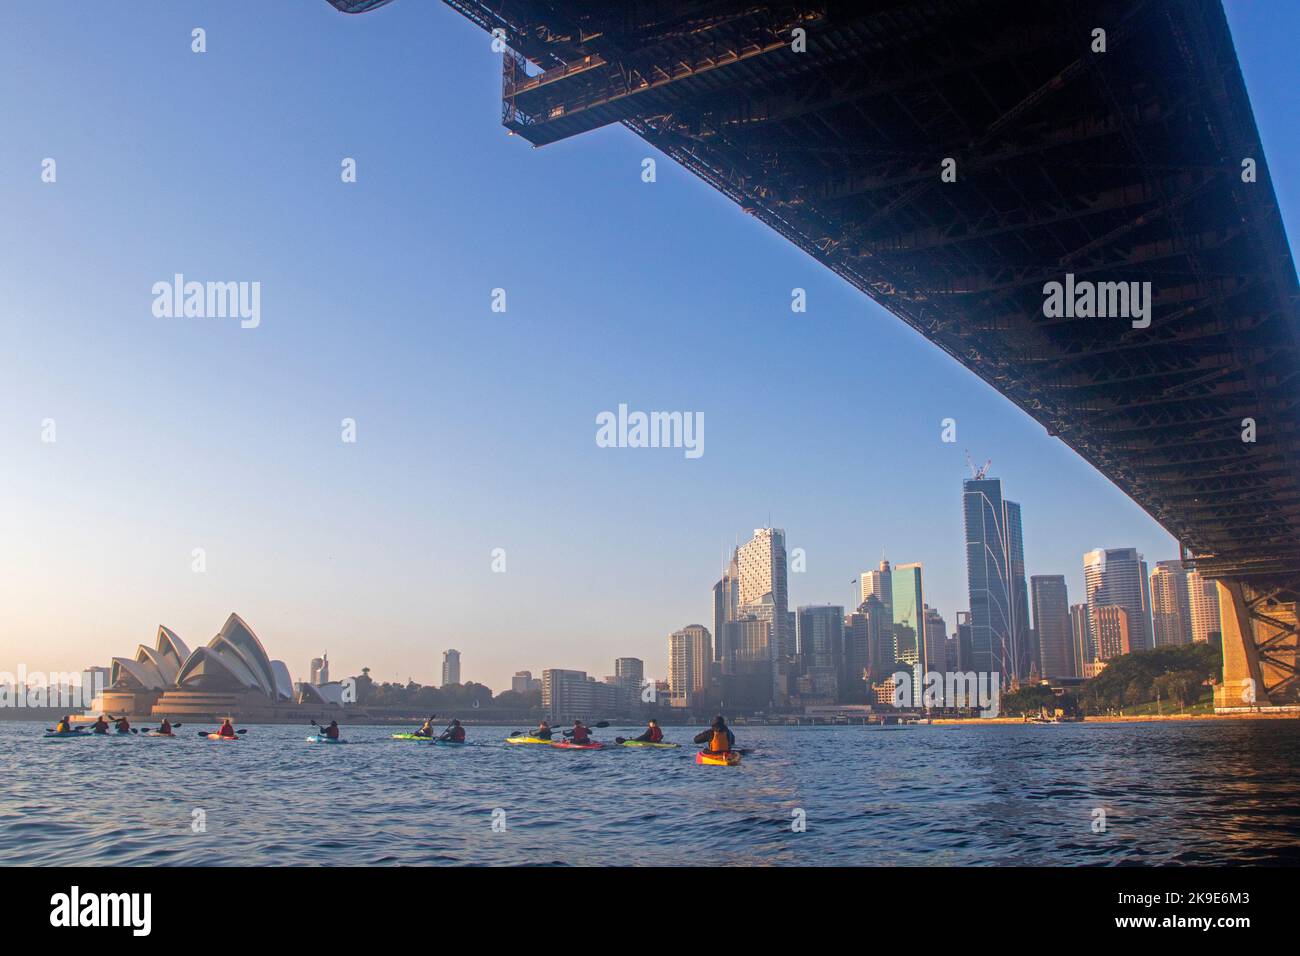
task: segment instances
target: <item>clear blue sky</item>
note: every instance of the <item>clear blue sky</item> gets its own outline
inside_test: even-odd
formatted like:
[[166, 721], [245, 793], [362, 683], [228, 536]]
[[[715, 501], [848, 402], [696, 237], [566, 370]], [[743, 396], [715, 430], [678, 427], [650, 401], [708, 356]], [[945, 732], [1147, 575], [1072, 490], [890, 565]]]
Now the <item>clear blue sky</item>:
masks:
[[[1073, 601], [1082, 599], [1081, 554], [1090, 548], [1136, 546], [1152, 561], [1176, 556], [1173, 540], [1066, 447], [910, 329], [666, 159], [654, 185], [639, 180], [647, 145], [618, 126], [535, 151], [499, 126], [499, 60], [484, 34], [434, 0], [402, 0], [365, 17], [342, 17], [320, 0], [96, 4], [48, 0], [0, 5], [0, 255], [0, 668], [72, 669], [130, 652], [164, 622], [197, 646], [237, 609], [298, 678], [312, 655], [328, 649], [338, 675], [369, 665], [377, 678], [435, 680], [443, 647], [462, 649], [465, 676], [501, 689], [516, 668], [575, 667], [604, 676], [617, 656], [644, 656], [648, 675], [664, 676], [667, 633], [690, 622], [712, 626], [710, 594], [724, 546], [770, 520], [807, 552], [807, 573], [791, 575], [791, 604], [849, 602], [855, 575], [880, 559], [925, 562], [929, 600], [949, 619], [966, 604], [960, 501], [966, 447], [1023, 504], [1029, 573], [1067, 573]], [[1229, 3], [1229, 17], [1291, 236], [1297, 232], [1296, 3]], [[705, 454], [597, 448], [594, 416], [618, 406], [705, 412]], [[261, 327], [243, 331], [235, 320], [154, 318], [150, 288], [179, 271], [191, 279], [260, 281]], [[807, 288], [808, 314], [790, 313], [791, 288]], [[357, 159], [359, 183], [340, 183], [340, 160]], [[941, 443], [939, 421], [957, 418], [958, 443]], [[193, 26], [207, 29], [208, 53], [190, 53]], [[508, 313], [489, 311], [492, 288], [507, 289]], [[342, 418], [358, 420], [357, 444], [340, 442]], [[57, 160], [57, 184], [39, 181], [43, 158]], [[506, 549], [507, 573], [491, 573], [490, 550]], [[207, 573], [191, 571], [193, 548], [206, 549]], [[41, 442], [42, 420], [55, 420], [56, 443]]]

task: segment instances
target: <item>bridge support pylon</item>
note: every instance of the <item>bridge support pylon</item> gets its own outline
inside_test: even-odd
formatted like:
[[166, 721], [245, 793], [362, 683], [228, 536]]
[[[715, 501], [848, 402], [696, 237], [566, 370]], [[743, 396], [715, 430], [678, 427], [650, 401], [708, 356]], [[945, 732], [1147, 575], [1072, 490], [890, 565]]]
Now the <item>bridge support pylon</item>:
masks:
[[1298, 635], [1295, 593], [1287, 588], [1260, 589], [1246, 583], [1220, 580], [1216, 582], [1219, 596], [1222, 633], [1223, 682], [1215, 688], [1215, 710], [1294, 704], [1300, 685], [1300, 663], [1297, 659]]

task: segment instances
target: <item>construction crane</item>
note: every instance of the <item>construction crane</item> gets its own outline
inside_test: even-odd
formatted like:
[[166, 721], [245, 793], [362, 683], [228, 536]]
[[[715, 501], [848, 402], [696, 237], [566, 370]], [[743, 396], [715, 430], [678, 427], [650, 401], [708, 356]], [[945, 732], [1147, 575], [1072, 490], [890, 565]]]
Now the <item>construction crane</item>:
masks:
[[970, 469], [973, 480], [982, 480], [985, 476], [991, 464], [991, 459], [987, 460], [984, 464], [977, 469], [972, 460], [968, 449], [965, 454], [967, 464]]

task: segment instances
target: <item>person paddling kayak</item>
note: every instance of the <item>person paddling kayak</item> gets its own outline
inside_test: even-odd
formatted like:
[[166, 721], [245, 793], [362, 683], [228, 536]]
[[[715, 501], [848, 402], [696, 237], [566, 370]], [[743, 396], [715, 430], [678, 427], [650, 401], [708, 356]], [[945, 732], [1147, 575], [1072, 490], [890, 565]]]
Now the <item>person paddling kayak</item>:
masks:
[[340, 729], [336, 720], [332, 720], [329, 725], [321, 728], [321, 734], [326, 737], [336, 740], [340, 739]]
[[551, 740], [555, 731], [549, 724], [547, 720], [543, 719], [536, 730], [532, 732], [531, 737], [547, 740]]
[[572, 743], [582, 745], [591, 744], [593, 741], [590, 735], [590, 730], [579, 720], [575, 720], [573, 727], [566, 735], [570, 737]]
[[432, 738], [436, 734], [432, 722], [433, 718], [431, 717], [426, 719], [421, 727], [414, 732], [414, 736], [421, 737], [427, 737]]
[[172, 726], [167, 718], [164, 717], [158, 729], [157, 733], [161, 735], [171, 735], [173, 732]]
[[54, 732], [59, 734], [63, 734], [76, 732], [71, 724], [70, 715], [64, 715], [56, 725]]
[[116, 720], [115, 728], [118, 733], [126, 733], [130, 732], [130, 724], [127, 718], [125, 716]]
[[466, 738], [466, 733], [458, 719], [453, 719], [451, 725], [440, 735], [438, 739], [456, 743], [464, 743]]
[[91, 725], [91, 731], [96, 734], [106, 734], [110, 726], [106, 715], [101, 714], [95, 723]]
[[236, 737], [236, 732], [232, 724], [231, 719], [227, 717], [224, 721], [218, 732], [218, 736], [223, 737]]
[[633, 739], [636, 742], [655, 743], [659, 743], [663, 741], [663, 733], [655, 719], [650, 719], [648, 723], [648, 728], [643, 734]]
[[715, 717], [710, 728], [693, 737], [694, 743], [699, 744], [707, 743], [709, 751], [716, 753], [728, 752], [734, 749], [735, 741], [735, 736], [727, 726], [723, 717], [720, 715]]

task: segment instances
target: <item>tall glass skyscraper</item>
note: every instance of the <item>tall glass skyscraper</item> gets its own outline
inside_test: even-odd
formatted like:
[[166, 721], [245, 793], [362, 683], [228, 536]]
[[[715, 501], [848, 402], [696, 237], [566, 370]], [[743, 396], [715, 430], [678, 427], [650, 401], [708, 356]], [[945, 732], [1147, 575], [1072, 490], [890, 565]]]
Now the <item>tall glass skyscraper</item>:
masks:
[[1084, 554], [1084, 574], [1094, 642], [1099, 655], [1102, 646], [1098, 608], [1105, 606], [1119, 606], [1125, 608], [1128, 638], [1133, 652], [1152, 648], [1151, 634], [1149, 581], [1145, 559], [1133, 548], [1099, 549]]
[[1024, 560], [1021, 512], [1018, 503], [1003, 500], [1000, 479], [979, 478], [963, 481], [963, 500], [970, 609], [972, 669], [980, 673], [1000, 673], [1002, 682], [1029, 675], [1031, 649], [1027, 638], [1028, 622], [1028, 600], [1024, 574]]
[[928, 667], [925, 650], [925, 605], [923, 583], [923, 568], [920, 563], [897, 565], [893, 567], [891, 577], [894, 652], [895, 662], [913, 666], [923, 675]]
[[1076, 670], [1072, 628], [1065, 577], [1061, 575], [1035, 575], [1030, 580], [1033, 600], [1034, 628], [1037, 634], [1039, 647], [1039, 670], [1042, 678], [1076, 677]]

